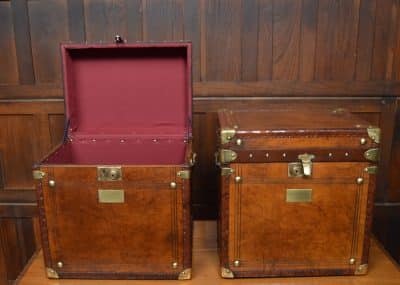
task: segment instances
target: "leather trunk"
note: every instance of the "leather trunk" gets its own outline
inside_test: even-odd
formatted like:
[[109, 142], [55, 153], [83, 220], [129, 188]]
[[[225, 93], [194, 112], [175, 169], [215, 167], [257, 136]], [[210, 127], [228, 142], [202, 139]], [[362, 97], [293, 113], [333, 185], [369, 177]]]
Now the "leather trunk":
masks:
[[48, 278], [117, 279], [191, 279], [191, 263], [192, 225], [190, 209], [190, 171], [195, 159], [192, 152], [191, 43], [166, 43], [143, 44], [61, 45], [66, 113], [65, 141], [35, 166], [33, 174], [36, 181], [42, 241], [46, 269]]
[[221, 170], [219, 229], [219, 250], [222, 278], [284, 276], [360, 275], [367, 273], [369, 243], [376, 175], [380, 130], [341, 109], [333, 110], [265, 110], [238, 111], [220, 110], [219, 115], [220, 146], [216, 158]]

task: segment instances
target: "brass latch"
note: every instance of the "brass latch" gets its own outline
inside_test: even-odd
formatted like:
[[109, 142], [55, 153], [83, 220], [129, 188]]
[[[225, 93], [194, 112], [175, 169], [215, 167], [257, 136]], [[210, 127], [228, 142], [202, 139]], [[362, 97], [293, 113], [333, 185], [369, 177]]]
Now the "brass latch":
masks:
[[33, 170], [32, 175], [33, 173], [33, 179], [35, 179], [39, 180], [44, 178], [45, 174], [45, 172], [38, 170]]
[[298, 155], [298, 159], [301, 160], [301, 164], [300, 162], [289, 163], [288, 166], [288, 176], [291, 177], [304, 177], [302, 176], [308, 177], [312, 175], [312, 160], [316, 157], [314, 156], [316, 155], [304, 153], [306, 154], [302, 154]]
[[231, 150], [227, 149], [220, 149], [219, 154], [219, 163], [220, 163], [224, 164], [229, 163], [233, 161], [237, 158], [237, 153]]
[[97, 166], [98, 181], [118, 181], [122, 180], [122, 171], [120, 166], [99, 166], [98, 168]]

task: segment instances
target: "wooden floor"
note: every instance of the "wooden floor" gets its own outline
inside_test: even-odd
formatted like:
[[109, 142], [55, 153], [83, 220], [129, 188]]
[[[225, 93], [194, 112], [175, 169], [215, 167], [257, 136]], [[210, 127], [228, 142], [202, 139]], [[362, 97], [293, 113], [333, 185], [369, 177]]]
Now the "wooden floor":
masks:
[[219, 270], [218, 257], [216, 251], [216, 223], [207, 221], [195, 222], [194, 233], [193, 277], [191, 281], [133, 281], [123, 280], [111, 281], [105, 280], [101, 281], [97, 280], [49, 280], [45, 277], [42, 252], [38, 253], [17, 283], [19, 285], [92, 285], [96, 284], [101, 285], [135, 285], [144, 284], [148, 285], [153, 284], [197, 284], [201, 285], [218, 284], [238, 284], [242, 285], [249, 284], [300, 284], [339, 285], [343, 284], [350, 285], [364, 284], [373, 285], [400, 285], [400, 268], [389, 259], [376, 242], [372, 241], [369, 269], [369, 274], [365, 276], [339, 277], [289, 278], [246, 279], [239, 279], [235, 280], [223, 279], [219, 277]]

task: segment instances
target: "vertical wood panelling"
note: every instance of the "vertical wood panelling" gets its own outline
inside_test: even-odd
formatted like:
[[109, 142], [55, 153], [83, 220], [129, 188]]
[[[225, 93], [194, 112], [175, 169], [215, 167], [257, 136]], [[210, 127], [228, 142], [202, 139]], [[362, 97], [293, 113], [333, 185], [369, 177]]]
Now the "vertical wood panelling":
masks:
[[258, 34], [258, 9], [257, 0], [245, 0], [242, 5], [243, 5], [242, 25], [241, 32], [242, 30], [241, 49], [241, 80], [246, 81], [257, 81], [257, 72]]
[[4, 184], [5, 189], [20, 188], [32, 188], [32, 178], [31, 171], [34, 160], [34, 156], [32, 148], [32, 139], [34, 135], [33, 126], [33, 116], [29, 115], [0, 115], [0, 125], [2, 126], [0, 129], [0, 148], [3, 154], [4, 166], [5, 186]]
[[4, 218], [0, 218], [0, 239], [2, 239], [2, 244], [7, 246], [3, 247], [4, 254], [7, 259], [7, 276], [9, 280], [13, 280], [17, 278], [19, 272], [23, 267], [26, 261], [23, 260], [21, 251], [19, 249], [20, 244], [19, 243], [19, 233], [17, 229], [15, 221], [12, 219]]
[[360, 5], [360, 0], [321, 0], [319, 3], [319, 9], [316, 60], [316, 71], [315, 78], [321, 80], [353, 80], [355, 71], [356, 53], [356, 49], [358, 34], [359, 13]]
[[395, 50], [394, 54], [393, 67], [393, 74], [392, 79], [396, 81], [400, 81], [400, 27], [400, 1], [396, 1], [398, 2], [395, 2], [395, 8], [397, 11], [397, 30], [393, 31], [393, 33], [396, 33]]
[[258, 48], [257, 71], [257, 80], [268, 80], [272, 79], [273, 48], [273, 0], [259, 0], [258, 21]]
[[206, 4], [205, 14], [206, 26], [206, 44], [207, 50], [206, 57], [206, 76], [209, 81], [225, 80], [230, 81], [240, 80], [241, 76], [241, 40], [240, 36], [241, 18], [241, 0], [208, 0]]
[[274, 0], [273, 23], [273, 80], [297, 80], [299, 71], [299, 59], [301, 27], [302, 5], [302, 0]]
[[300, 56], [300, 63], [299, 79], [303, 81], [311, 81], [314, 79], [315, 61], [316, 36], [317, 32], [317, 22], [318, 0], [303, 0], [302, 12], [301, 27]]
[[1, 21], [0, 28], [0, 51], [0, 84], [16, 84], [18, 81], [18, 76], [17, 61], [13, 28], [13, 23], [12, 18], [11, 7], [10, 2], [0, 2], [0, 17]]
[[81, 43], [85, 41], [85, 28], [84, 17], [85, 19], [84, 13], [83, 0], [68, 0], [68, 20], [69, 38], [72, 42]]
[[192, 42], [192, 77], [194, 81], [200, 81], [200, 67], [201, 61], [200, 56], [200, 44], [201, 38], [200, 31], [201, 27], [200, 2], [197, 0], [184, 0], [183, 15], [184, 13], [184, 39]]
[[51, 147], [55, 147], [57, 145], [61, 143], [64, 135], [64, 128], [65, 122], [64, 115], [54, 114], [52, 114], [48, 116], [48, 128], [50, 132], [51, 142], [50, 140], [51, 146]]
[[360, 19], [359, 24], [360, 26], [359, 31], [357, 53], [356, 80], [363, 81], [367, 81], [371, 79], [372, 56], [374, 39], [375, 29], [375, 15], [377, 0], [361, 0], [360, 9]]
[[34, 67], [36, 79], [38, 83], [61, 83], [61, 70], [59, 44], [68, 40], [67, 2], [51, 0], [52, 1], [28, 1], [30, 23], [32, 43], [32, 48]]
[[9, 285], [9, 281], [8, 280], [6, 263], [7, 261], [5, 256], [3, 252], [3, 247], [6, 245], [3, 245], [1, 238], [0, 241], [0, 285]]
[[374, 44], [372, 60], [371, 80], [384, 80], [386, 75], [386, 70], [387, 64], [390, 33], [391, 20], [392, 16], [392, 8], [393, 2], [398, 0], [378, 0], [376, 7], [375, 34], [374, 32]]
[[[395, 116], [394, 128], [392, 144], [392, 150], [390, 158], [390, 162], [387, 175], [388, 179], [388, 201], [393, 202], [400, 203], [400, 178], [399, 174], [400, 164], [400, 103], [397, 99], [397, 108]], [[399, 257], [400, 259], [400, 254]]]
[[29, 27], [30, 27], [28, 11], [27, 1], [19, 1], [15, 0], [11, 2], [15, 36], [16, 52], [18, 61], [19, 81], [22, 84], [35, 84], [35, 79], [33, 65], [33, 61], [31, 47], [31, 40]]
[[172, 41], [175, 40], [182, 40], [184, 37], [184, 28], [183, 5], [183, 1], [163, 0], [143, 0], [143, 10], [144, 14], [143, 19], [143, 35], [145, 40], [159, 41], [166, 40]]

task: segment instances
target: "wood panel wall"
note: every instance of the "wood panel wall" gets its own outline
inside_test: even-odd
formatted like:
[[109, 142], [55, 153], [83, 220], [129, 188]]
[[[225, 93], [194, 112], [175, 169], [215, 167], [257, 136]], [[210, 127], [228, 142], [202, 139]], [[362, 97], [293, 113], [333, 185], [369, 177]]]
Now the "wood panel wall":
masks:
[[[121, 34], [128, 42], [151, 41], [191, 40], [193, 44], [194, 114], [194, 140], [199, 159], [193, 173], [193, 210], [196, 218], [215, 218], [217, 211], [217, 175], [213, 160], [216, 137], [216, 109], [221, 108], [288, 108], [294, 110], [299, 107], [345, 107], [382, 128], [384, 145], [376, 200], [380, 208], [400, 209], [400, 180], [396, 172], [400, 164], [400, 121], [397, 98], [400, 93], [400, 2], [396, 0], [84, 0], [54, 1], [34, 0], [0, 1], [0, 221], [1, 231], [0, 271], [5, 268], [9, 280], [14, 278], [35, 246], [33, 232], [35, 222], [33, 185], [31, 175], [31, 165], [62, 139], [64, 121], [62, 83], [59, 50], [59, 42], [111, 42], [115, 34]], [[9, 248], [17, 239], [21, 248], [15, 260], [3, 266], [5, 257], [8, 261]], [[376, 232], [384, 232], [380, 223], [376, 223]]]

